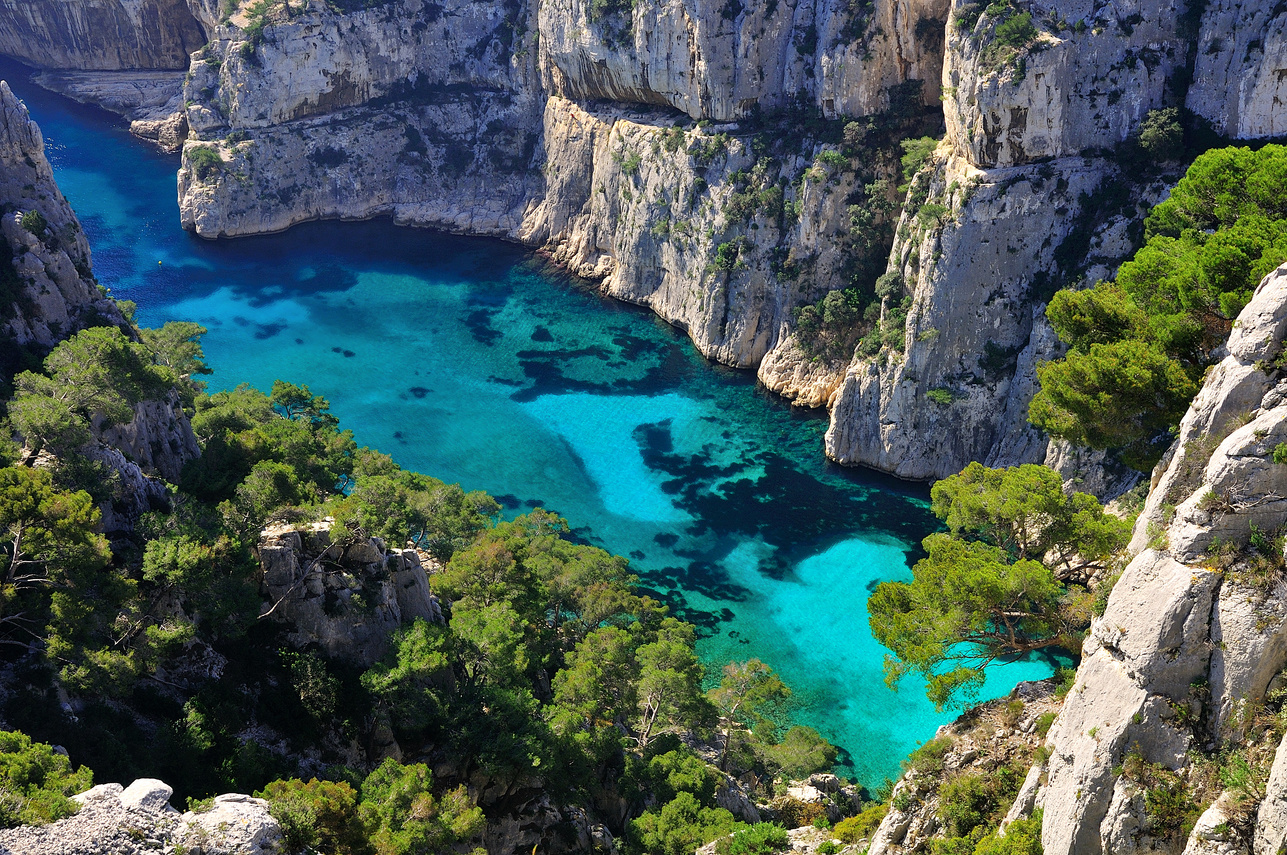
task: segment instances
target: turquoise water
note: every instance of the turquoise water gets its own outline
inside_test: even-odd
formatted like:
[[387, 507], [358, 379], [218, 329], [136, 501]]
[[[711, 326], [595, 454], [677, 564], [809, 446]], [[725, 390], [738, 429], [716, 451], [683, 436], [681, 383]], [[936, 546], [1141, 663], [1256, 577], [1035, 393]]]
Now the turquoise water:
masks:
[[[795, 412], [756, 387], [752, 375], [710, 364], [679, 333], [646, 312], [601, 298], [507, 243], [399, 228], [388, 222], [307, 224], [280, 235], [210, 243], [179, 229], [174, 174], [178, 161], [132, 139], [111, 117], [41, 91], [11, 67], [0, 69], [42, 127], [56, 179], [80, 216], [93, 248], [96, 275], [117, 297], [137, 301], [142, 325], [193, 319], [210, 328], [204, 344], [215, 390], [246, 381], [266, 390], [276, 377], [310, 385], [364, 444], [388, 451], [403, 465], [498, 496], [511, 514], [542, 504], [566, 517], [578, 537], [629, 557], [645, 585], [701, 630], [700, 653], [712, 666], [757, 655], [775, 668], [795, 691], [794, 720], [816, 727], [843, 750], [841, 771], [870, 786], [897, 774], [899, 761], [950, 716], [936, 713], [913, 682], [894, 694], [881, 681], [883, 650], [870, 636], [864, 609], [869, 590], [881, 580], [908, 577], [908, 549], [933, 528], [922, 488], [830, 465], [821, 454], [825, 419]], [[1007, 665], [988, 682], [989, 696], [1050, 672], [1048, 663]]]

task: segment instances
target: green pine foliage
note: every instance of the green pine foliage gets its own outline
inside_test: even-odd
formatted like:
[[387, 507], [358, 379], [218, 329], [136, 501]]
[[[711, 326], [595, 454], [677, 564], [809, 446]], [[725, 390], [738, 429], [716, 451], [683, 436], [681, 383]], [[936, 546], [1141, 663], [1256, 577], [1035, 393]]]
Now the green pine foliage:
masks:
[[22, 733], [0, 731], [0, 828], [49, 823], [75, 813], [78, 806], [68, 797], [89, 788], [93, 783], [91, 771], [83, 766], [73, 769], [67, 755], [56, 752], [50, 745], [34, 742]]
[[[1160, 456], [1219, 347], [1227, 338], [1233, 322], [1262, 278], [1287, 258], [1287, 146], [1267, 145], [1259, 149], [1228, 148], [1209, 151], [1197, 158], [1166, 201], [1155, 207], [1146, 220], [1147, 243], [1120, 269], [1116, 280], [1084, 291], [1059, 291], [1050, 302], [1046, 315], [1070, 351], [1066, 357], [1037, 367], [1042, 389], [1031, 402], [1030, 421], [1050, 434], [1090, 447], [1117, 449], [1128, 464], [1147, 471]], [[1140, 143], [1164, 158], [1174, 156], [1174, 117], [1156, 116], [1141, 131]]]
[[936, 483], [931, 491], [932, 509], [950, 531], [931, 535], [922, 542], [927, 555], [914, 566], [912, 582], [883, 582], [868, 600], [869, 621], [875, 638], [894, 654], [885, 661], [886, 681], [894, 687], [910, 672], [926, 679], [928, 696], [940, 709], [972, 699], [983, 683], [986, 668], [996, 661], [1052, 647], [1076, 651], [1090, 617], [1091, 594], [1082, 587], [1090, 573], [1102, 568], [1129, 538], [1129, 524], [1105, 513], [1098, 501], [1085, 493], [1066, 493], [1056, 472], [1035, 464], [992, 470], [975, 462], [960, 473]]

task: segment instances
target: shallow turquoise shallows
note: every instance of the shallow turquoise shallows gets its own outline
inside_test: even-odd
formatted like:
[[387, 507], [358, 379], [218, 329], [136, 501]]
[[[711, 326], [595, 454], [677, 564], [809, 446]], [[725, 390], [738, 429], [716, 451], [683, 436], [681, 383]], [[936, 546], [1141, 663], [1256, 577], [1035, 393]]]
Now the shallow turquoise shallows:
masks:
[[[541, 504], [566, 517], [578, 537], [630, 558], [643, 583], [701, 629], [700, 653], [713, 669], [732, 659], [762, 658], [795, 689], [794, 720], [816, 727], [844, 750], [841, 771], [870, 786], [898, 773], [899, 761], [950, 717], [936, 712], [911, 680], [896, 694], [882, 682], [883, 649], [870, 637], [865, 600], [878, 581], [909, 577], [908, 550], [934, 527], [923, 489], [828, 465], [821, 453], [825, 419], [797, 413], [757, 388], [751, 375], [710, 364], [680, 334], [644, 311], [605, 299], [545, 268], [527, 252], [502, 242], [399, 228], [387, 222], [308, 224], [274, 236], [210, 243], [181, 231], [174, 198], [176, 161], [131, 138], [111, 117], [45, 93], [9, 67], [5, 75], [42, 127], [57, 181], [78, 213], [91, 242], [97, 276], [118, 298], [135, 300], [144, 326], [179, 318], [203, 323], [212, 390], [247, 382], [266, 390], [276, 377], [310, 385], [363, 443], [390, 452], [400, 464], [498, 496], [511, 515]], [[990, 697], [1051, 671], [1046, 661], [1007, 665], [987, 683]]]

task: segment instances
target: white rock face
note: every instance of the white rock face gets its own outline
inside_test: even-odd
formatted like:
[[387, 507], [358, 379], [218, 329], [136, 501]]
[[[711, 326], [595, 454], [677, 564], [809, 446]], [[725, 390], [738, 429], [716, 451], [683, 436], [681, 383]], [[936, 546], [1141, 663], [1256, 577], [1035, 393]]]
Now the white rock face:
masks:
[[200, 455], [200, 448], [177, 393], [173, 392], [164, 399], [144, 401], [135, 406], [135, 416], [129, 424], [115, 425], [97, 432], [101, 440], [124, 454], [148, 475], [159, 476], [171, 483], [178, 483], [184, 464]]
[[836, 365], [825, 359], [813, 359], [803, 352], [793, 338], [787, 338], [782, 340], [764, 356], [757, 371], [757, 376], [761, 383], [799, 406], [815, 408], [832, 405], [844, 378], [846, 365]]
[[1189, 837], [1183, 855], [1247, 855], [1248, 849], [1230, 829], [1233, 817], [1220, 800], [1216, 801], [1198, 819]]
[[956, 2], [953, 23], [947, 27], [947, 59], [944, 67], [945, 119], [952, 147], [979, 168], [1017, 165], [1040, 159], [1069, 157], [1091, 149], [1107, 149], [1124, 140], [1150, 110], [1164, 105], [1167, 81], [1185, 62], [1188, 45], [1177, 32], [1177, 20], [1186, 5], [1178, 0], [1132, 0], [1113, 4], [1035, 2], [1030, 7], [1036, 38], [1014, 59], [996, 42], [997, 19], [984, 13], [972, 27], [963, 27], [961, 15], [975, 4]]
[[119, 855], [152, 852], [199, 852], [208, 855], [283, 855], [281, 828], [270, 814], [267, 801], [238, 794], [217, 795], [210, 810], [199, 813], [188, 812], [181, 815], [167, 803], [173, 789], [157, 779], [137, 779], [127, 788], [118, 783], [101, 784], [71, 798], [82, 805], [76, 814], [48, 825], [0, 830], [0, 852], [15, 855]]
[[1287, 751], [1280, 742], [1265, 788], [1266, 794], [1257, 811], [1253, 842], [1253, 855], [1277, 855], [1287, 843]]
[[117, 796], [122, 804], [127, 810], [156, 812], [166, 810], [169, 806], [169, 799], [173, 792], [172, 787], [157, 779], [137, 779], [130, 786], [125, 788]]
[[268, 813], [268, 801], [241, 794], [223, 794], [215, 797], [211, 809], [199, 813], [187, 812], [180, 817], [177, 840], [180, 844], [197, 848], [212, 855], [272, 855], [281, 852], [281, 829], [276, 820]]
[[[722, 137], [722, 126], [683, 133], [683, 143], [670, 150], [663, 144], [672, 130], [637, 112], [618, 110], [589, 111], [570, 101], [551, 97], [546, 105], [544, 129], [547, 163], [545, 197], [530, 209], [518, 236], [526, 242], [544, 245], [552, 258], [582, 276], [601, 279], [604, 292], [647, 307], [687, 332], [702, 353], [725, 364], [753, 368], [786, 335], [794, 308], [822, 297], [839, 275], [846, 258], [836, 233], [843, 234], [848, 199], [855, 191], [852, 174], [803, 178], [814, 151], [773, 166], [765, 181], [784, 184], [801, 175], [800, 183], [784, 192], [800, 200], [800, 218], [793, 223], [758, 207], [741, 221], [728, 212], [740, 176], [754, 169], [757, 162], [744, 139]], [[812, 274], [783, 287], [788, 278], [774, 271], [773, 249], [811, 258]], [[740, 245], [732, 269], [721, 269], [714, 263], [722, 245]], [[710, 158], [690, 153], [690, 148], [710, 145]]]
[[827, 116], [872, 114], [890, 107], [890, 89], [914, 80], [920, 84], [908, 92], [914, 103], [932, 105], [938, 100], [947, 0], [878, 0], [870, 10], [835, 0], [784, 0], [765, 4], [718, 0], [675, 0], [634, 4], [630, 14], [617, 13], [592, 23], [585, 0], [553, 0], [540, 5], [542, 78], [549, 92], [578, 101], [601, 100], [668, 105], [696, 119], [737, 120], [758, 109], [782, 108], [796, 95], [809, 99]]
[[185, 69], [191, 53], [205, 43], [205, 34], [183, 0], [63, 0], [59, 2], [35, 3], [18, 0], [0, 0], [0, 54], [16, 58], [39, 68], [97, 70], [147, 69]]
[[1210, 120], [1221, 133], [1229, 137], [1245, 139], [1281, 136], [1287, 133], [1287, 30], [1287, 10], [1278, 4], [1215, 0], [1206, 6], [1202, 19], [1193, 83], [1188, 92], [1186, 107]]
[[[302, 532], [286, 525], [264, 531], [258, 549], [263, 575], [263, 587], [274, 619], [291, 625], [291, 641], [299, 646], [317, 642], [330, 656], [342, 657], [370, 666], [387, 651], [392, 631], [418, 618], [442, 623], [442, 609], [430, 589], [428, 578], [417, 552], [407, 549], [386, 551], [379, 541], [358, 542], [345, 548], [330, 542], [329, 523], [319, 523]], [[358, 595], [363, 605], [350, 603]]]
[[[1075, 684], [1049, 737], [1053, 749], [1044, 801], [1043, 846], [1048, 855], [1090, 855], [1150, 848], [1175, 852], [1173, 845], [1149, 838], [1144, 805], [1137, 786], [1119, 775], [1125, 753], [1137, 750], [1147, 762], [1183, 770], [1190, 745], [1220, 744], [1236, 734], [1237, 707], [1263, 699], [1271, 681], [1287, 664], [1287, 610], [1282, 583], [1265, 590], [1251, 590], [1240, 580], [1237, 560], [1225, 573], [1211, 571], [1207, 551], [1217, 535], [1237, 549], [1247, 545], [1252, 523], [1272, 531], [1287, 520], [1279, 499], [1281, 465], [1272, 463], [1272, 441], [1287, 410], [1277, 379], [1256, 366], [1280, 353], [1287, 324], [1287, 270], [1284, 266], [1266, 278], [1237, 321], [1225, 361], [1212, 370], [1183, 420], [1175, 445], [1154, 474], [1153, 488], [1136, 528], [1132, 549], [1138, 551], [1113, 589], [1105, 614], [1093, 624]], [[1220, 809], [1203, 816], [1187, 845], [1191, 854], [1245, 852], [1221, 829]], [[1262, 809], [1264, 829], [1256, 828], [1257, 840], [1280, 835], [1280, 785]], [[1202, 713], [1196, 732], [1175, 712], [1185, 706]], [[1191, 685], [1208, 685], [1210, 700], [1197, 708]], [[1200, 496], [1229, 493], [1229, 500], [1201, 502]], [[1280, 756], [1274, 765], [1281, 780], [1284, 762]], [[1172, 519], [1165, 511], [1179, 502]]]

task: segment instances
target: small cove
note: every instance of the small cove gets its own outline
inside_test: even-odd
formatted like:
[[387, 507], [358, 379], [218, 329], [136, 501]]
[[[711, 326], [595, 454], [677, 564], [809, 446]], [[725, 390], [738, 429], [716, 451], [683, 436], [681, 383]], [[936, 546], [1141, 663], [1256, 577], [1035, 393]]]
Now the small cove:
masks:
[[[40, 124], [56, 180], [80, 217], [93, 248], [95, 273], [117, 298], [135, 300], [141, 325], [193, 319], [210, 328], [205, 343], [212, 390], [247, 382], [265, 390], [276, 377], [310, 385], [363, 443], [391, 453], [401, 465], [497, 495], [511, 515], [541, 504], [566, 517], [579, 538], [629, 557], [643, 584], [702, 632], [699, 652], [709, 664], [757, 656], [772, 665], [795, 690], [794, 720], [814, 726], [843, 749], [841, 772], [871, 787], [897, 773], [899, 761], [945, 721], [911, 680], [896, 694], [882, 682], [883, 649], [869, 636], [865, 598], [879, 580], [909, 577], [908, 552], [934, 525], [923, 487], [831, 465], [822, 456], [823, 416], [795, 411], [755, 386], [753, 375], [706, 362], [680, 333], [643, 310], [607, 300], [508, 243], [398, 227], [388, 222], [306, 224], [273, 236], [207, 243], [179, 229], [174, 177], [177, 161], [130, 137], [112, 116], [67, 102], [28, 83], [24, 71], [5, 64], [0, 70]], [[1047, 662], [1007, 665], [989, 680], [985, 695], [1004, 694], [1018, 680], [1047, 676]]]

